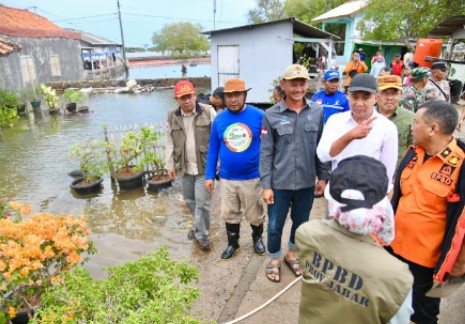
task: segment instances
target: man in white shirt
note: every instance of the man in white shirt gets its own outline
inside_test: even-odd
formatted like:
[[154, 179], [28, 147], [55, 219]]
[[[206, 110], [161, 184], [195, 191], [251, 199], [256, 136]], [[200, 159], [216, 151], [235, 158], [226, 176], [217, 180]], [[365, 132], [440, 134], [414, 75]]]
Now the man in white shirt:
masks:
[[[356, 155], [364, 155], [372, 157], [380, 161], [385, 165], [390, 185], [395, 172], [398, 155], [398, 132], [395, 124], [377, 112], [374, 107], [376, 101], [375, 96], [378, 90], [376, 78], [369, 74], [363, 73], [355, 76], [351, 82], [348, 89], [348, 95], [350, 110], [330, 117], [325, 125], [321, 139], [317, 148], [317, 154], [319, 159], [323, 162], [331, 162], [331, 169], [334, 170], [341, 160]], [[388, 191], [392, 188], [391, 184]]]

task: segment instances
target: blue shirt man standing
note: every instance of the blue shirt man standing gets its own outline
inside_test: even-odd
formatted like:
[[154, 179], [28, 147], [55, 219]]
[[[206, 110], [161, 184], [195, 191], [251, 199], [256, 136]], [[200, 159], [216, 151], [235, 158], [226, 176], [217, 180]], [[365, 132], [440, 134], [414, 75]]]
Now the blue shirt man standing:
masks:
[[312, 102], [318, 103], [323, 106], [324, 118], [324, 124], [330, 116], [337, 113], [346, 111], [350, 110], [346, 94], [338, 90], [340, 83], [340, 73], [336, 70], [329, 70], [324, 74], [322, 82], [325, 88], [325, 89], [316, 93], [311, 99]]

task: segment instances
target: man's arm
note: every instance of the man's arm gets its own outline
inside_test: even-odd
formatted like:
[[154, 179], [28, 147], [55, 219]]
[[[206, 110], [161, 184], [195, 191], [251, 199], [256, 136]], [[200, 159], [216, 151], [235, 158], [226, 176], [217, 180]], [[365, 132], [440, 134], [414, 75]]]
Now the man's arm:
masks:
[[397, 127], [393, 123], [386, 135], [384, 139], [380, 157], [380, 161], [385, 165], [389, 182], [389, 186], [388, 193], [393, 189], [392, 181], [397, 166], [398, 152], [398, 134]]
[[264, 119], [263, 117], [261, 136], [260, 155], [259, 168], [261, 184], [262, 188], [267, 189], [271, 189], [272, 167], [274, 152], [274, 144], [273, 131], [267, 118], [266, 113]]
[[209, 179], [213, 180], [215, 179], [216, 169], [218, 159], [220, 143], [218, 138], [217, 121], [218, 120], [214, 120], [212, 126], [207, 156], [207, 160], [205, 170], [205, 179]]
[[174, 145], [173, 140], [171, 134], [171, 129], [170, 124], [171, 123], [167, 122], [165, 132], [165, 141], [166, 145], [165, 152], [165, 166], [168, 171], [168, 175], [171, 179], [175, 179], [176, 178], [176, 174], [174, 166], [173, 156], [174, 152]]
[[465, 239], [462, 243], [462, 245], [461, 249], [453, 266], [450, 273], [451, 276], [458, 277], [463, 276], [465, 273]]
[[333, 158], [340, 153], [349, 145], [352, 140], [357, 139], [365, 138], [370, 132], [372, 128], [371, 122], [377, 118], [375, 115], [367, 120], [360, 123], [359, 124], [332, 143], [329, 152], [329, 157]]

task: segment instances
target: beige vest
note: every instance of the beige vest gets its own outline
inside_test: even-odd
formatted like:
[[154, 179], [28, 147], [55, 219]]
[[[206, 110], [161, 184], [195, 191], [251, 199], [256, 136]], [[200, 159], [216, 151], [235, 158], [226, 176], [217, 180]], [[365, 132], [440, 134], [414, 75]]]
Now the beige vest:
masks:
[[[207, 154], [210, 137], [212, 123], [210, 110], [212, 106], [201, 104], [197, 104], [194, 114], [194, 130], [197, 161], [197, 165], [199, 174], [205, 174], [205, 170]], [[168, 121], [171, 131], [171, 136], [173, 140], [173, 157], [174, 167], [179, 176], [184, 175], [186, 168], [186, 149], [185, 145], [186, 137], [186, 133], [180, 108], [178, 108], [169, 112]]]
[[413, 278], [406, 264], [392, 256], [375, 242], [370, 236], [361, 236], [350, 232], [343, 228], [334, 220], [314, 219], [300, 226], [296, 233], [296, 241], [297, 251], [303, 271], [299, 324], [317, 324], [338, 323], [363, 324], [388, 323], [397, 312], [411, 288], [413, 283]]

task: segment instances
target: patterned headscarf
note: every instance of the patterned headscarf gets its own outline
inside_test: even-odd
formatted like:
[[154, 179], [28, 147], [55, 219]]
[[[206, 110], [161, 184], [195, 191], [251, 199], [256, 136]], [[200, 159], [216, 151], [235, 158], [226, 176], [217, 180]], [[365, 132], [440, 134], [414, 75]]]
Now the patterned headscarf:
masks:
[[[380, 240], [383, 245], [389, 245], [394, 238], [394, 213], [389, 199], [385, 197], [380, 201], [374, 204], [372, 208], [357, 208], [343, 213], [340, 209], [346, 205], [341, 203], [340, 203], [331, 197], [329, 189], [330, 183], [326, 186], [325, 193], [325, 197], [327, 198], [329, 206], [329, 216], [334, 217], [341, 226], [353, 233], [364, 235], [374, 234]], [[364, 200], [363, 194], [360, 191], [351, 189], [347, 189], [340, 195], [344, 198], [348, 198], [356, 200]]]

